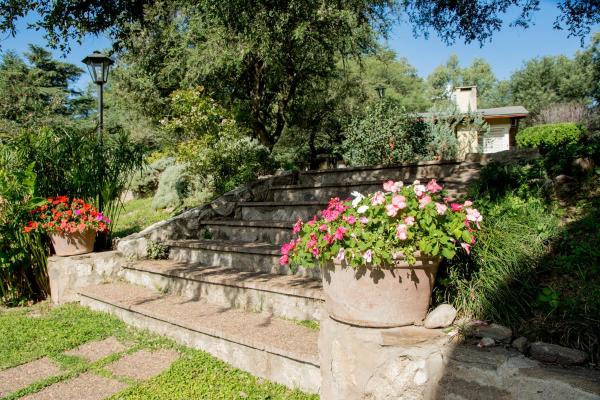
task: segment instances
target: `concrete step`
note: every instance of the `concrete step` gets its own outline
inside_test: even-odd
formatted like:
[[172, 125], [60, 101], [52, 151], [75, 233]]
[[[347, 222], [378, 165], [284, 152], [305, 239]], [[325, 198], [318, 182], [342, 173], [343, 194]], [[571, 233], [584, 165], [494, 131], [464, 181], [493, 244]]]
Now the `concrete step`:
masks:
[[[278, 202], [290, 202], [327, 200], [334, 197], [338, 197], [342, 199], [348, 198], [353, 191], [357, 191], [364, 194], [371, 193], [381, 190], [384, 181], [379, 180], [375, 181], [360, 181], [345, 183], [320, 184], [316, 185], [297, 185], [275, 186], [270, 189], [274, 200]], [[444, 186], [444, 187], [450, 197], [455, 198], [464, 193], [467, 190], [468, 182], [458, 181], [447, 179], [438, 182]], [[430, 181], [428, 178], [422, 182]]]
[[301, 326], [291, 321], [287, 321], [267, 315], [226, 308], [174, 295], [160, 293], [156, 291], [126, 283], [113, 283], [86, 287], [78, 291], [81, 304], [95, 310], [107, 312], [116, 316], [130, 325], [166, 336], [182, 344], [202, 350], [256, 376], [309, 392], [317, 393], [320, 385], [320, 376], [317, 341], [318, 332]]
[[280, 246], [266, 243], [227, 240], [173, 240], [163, 242], [170, 247], [170, 259], [178, 261], [208, 265], [216, 265], [228, 268], [233, 268], [240, 271], [261, 272], [276, 274], [291, 275], [295, 274], [309, 277], [320, 278], [320, 273], [318, 269], [300, 269], [294, 272], [287, 267], [279, 265]]
[[407, 182], [411, 182], [417, 179], [425, 179], [429, 177], [434, 177], [439, 180], [450, 177], [457, 179], [477, 171], [480, 166], [478, 162], [456, 162], [454, 161], [442, 162], [431, 161], [407, 165], [389, 166], [380, 166], [360, 167], [305, 171], [299, 174], [299, 185], [305, 185], [324, 184], [347, 183], [363, 181], [394, 180], [401, 180]]
[[200, 237], [208, 239], [223, 240], [240, 240], [280, 244], [290, 241], [292, 237], [291, 230], [295, 221], [261, 221], [235, 220], [200, 220]]
[[282, 202], [242, 202], [237, 204], [239, 219], [248, 220], [277, 221], [294, 221], [299, 218], [305, 220], [310, 218], [327, 207], [327, 203], [329, 199], [318, 201], [304, 201]]
[[169, 260], [142, 260], [125, 266], [121, 273], [122, 278], [131, 283], [149, 288], [195, 300], [199, 300], [229, 308], [236, 308], [256, 312], [267, 312], [276, 317], [301, 320], [319, 320], [323, 297], [321, 280], [291, 275], [282, 275], [257, 272], [239, 271], [235, 269]]

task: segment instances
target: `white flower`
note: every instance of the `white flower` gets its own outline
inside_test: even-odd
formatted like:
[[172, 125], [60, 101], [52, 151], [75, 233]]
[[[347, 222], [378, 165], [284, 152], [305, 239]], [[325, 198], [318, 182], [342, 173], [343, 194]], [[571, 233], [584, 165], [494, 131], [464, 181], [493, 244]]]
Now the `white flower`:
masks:
[[363, 214], [367, 211], [369, 207], [367, 205], [364, 205], [360, 206], [357, 210], [357, 211], [359, 214]]
[[364, 195], [357, 191], [355, 191], [350, 194], [355, 198], [352, 201], [352, 206], [356, 208], [361, 201], [365, 198]]

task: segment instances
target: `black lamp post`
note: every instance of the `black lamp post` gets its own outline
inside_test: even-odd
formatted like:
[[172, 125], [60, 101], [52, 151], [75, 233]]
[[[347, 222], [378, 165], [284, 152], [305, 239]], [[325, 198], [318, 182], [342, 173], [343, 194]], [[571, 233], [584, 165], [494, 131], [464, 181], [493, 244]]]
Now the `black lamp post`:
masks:
[[381, 85], [376, 86], [376, 88], [378, 95], [380, 99], [383, 99], [385, 95], [385, 86]]
[[[98, 85], [98, 142], [101, 149], [103, 145], [103, 86], [107, 81], [111, 65], [114, 63], [112, 59], [106, 55], [99, 52], [99, 51], [95, 51], [90, 55], [81, 60], [87, 67], [93, 82]], [[103, 202], [102, 193], [98, 193], [98, 208], [101, 213], [103, 209]], [[103, 180], [101, 175], [98, 179]], [[100, 189], [102, 186], [100, 181], [100, 183]]]

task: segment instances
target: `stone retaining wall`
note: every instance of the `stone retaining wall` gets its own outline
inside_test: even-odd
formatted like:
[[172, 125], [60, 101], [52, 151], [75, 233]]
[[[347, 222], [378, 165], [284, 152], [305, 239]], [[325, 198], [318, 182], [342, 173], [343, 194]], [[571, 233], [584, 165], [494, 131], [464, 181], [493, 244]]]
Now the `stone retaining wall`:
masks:
[[48, 271], [52, 301], [56, 304], [61, 304], [69, 302], [79, 301], [77, 294], [77, 289], [87, 286], [101, 283], [117, 279], [125, 260], [119, 252], [115, 251], [106, 251], [108, 252], [92, 253], [67, 257], [53, 256], [48, 259]]

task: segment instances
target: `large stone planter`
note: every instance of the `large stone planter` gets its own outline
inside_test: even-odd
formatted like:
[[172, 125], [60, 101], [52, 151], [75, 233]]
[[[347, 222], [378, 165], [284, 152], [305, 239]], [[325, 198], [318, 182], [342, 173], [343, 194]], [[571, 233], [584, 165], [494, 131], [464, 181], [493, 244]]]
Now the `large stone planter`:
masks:
[[93, 229], [88, 229], [82, 233], [80, 232], [64, 234], [52, 234], [50, 237], [56, 256], [70, 256], [84, 254], [93, 252], [96, 233]]
[[339, 262], [331, 263], [321, 267], [326, 310], [333, 319], [353, 325], [367, 327], [393, 327], [409, 325], [422, 321], [425, 317], [429, 306], [433, 285], [439, 262], [439, 258], [429, 258], [417, 256], [417, 263], [411, 267], [405, 261], [399, 261], [394, 265], [381, 268], [363, 267], [356, 269]]

